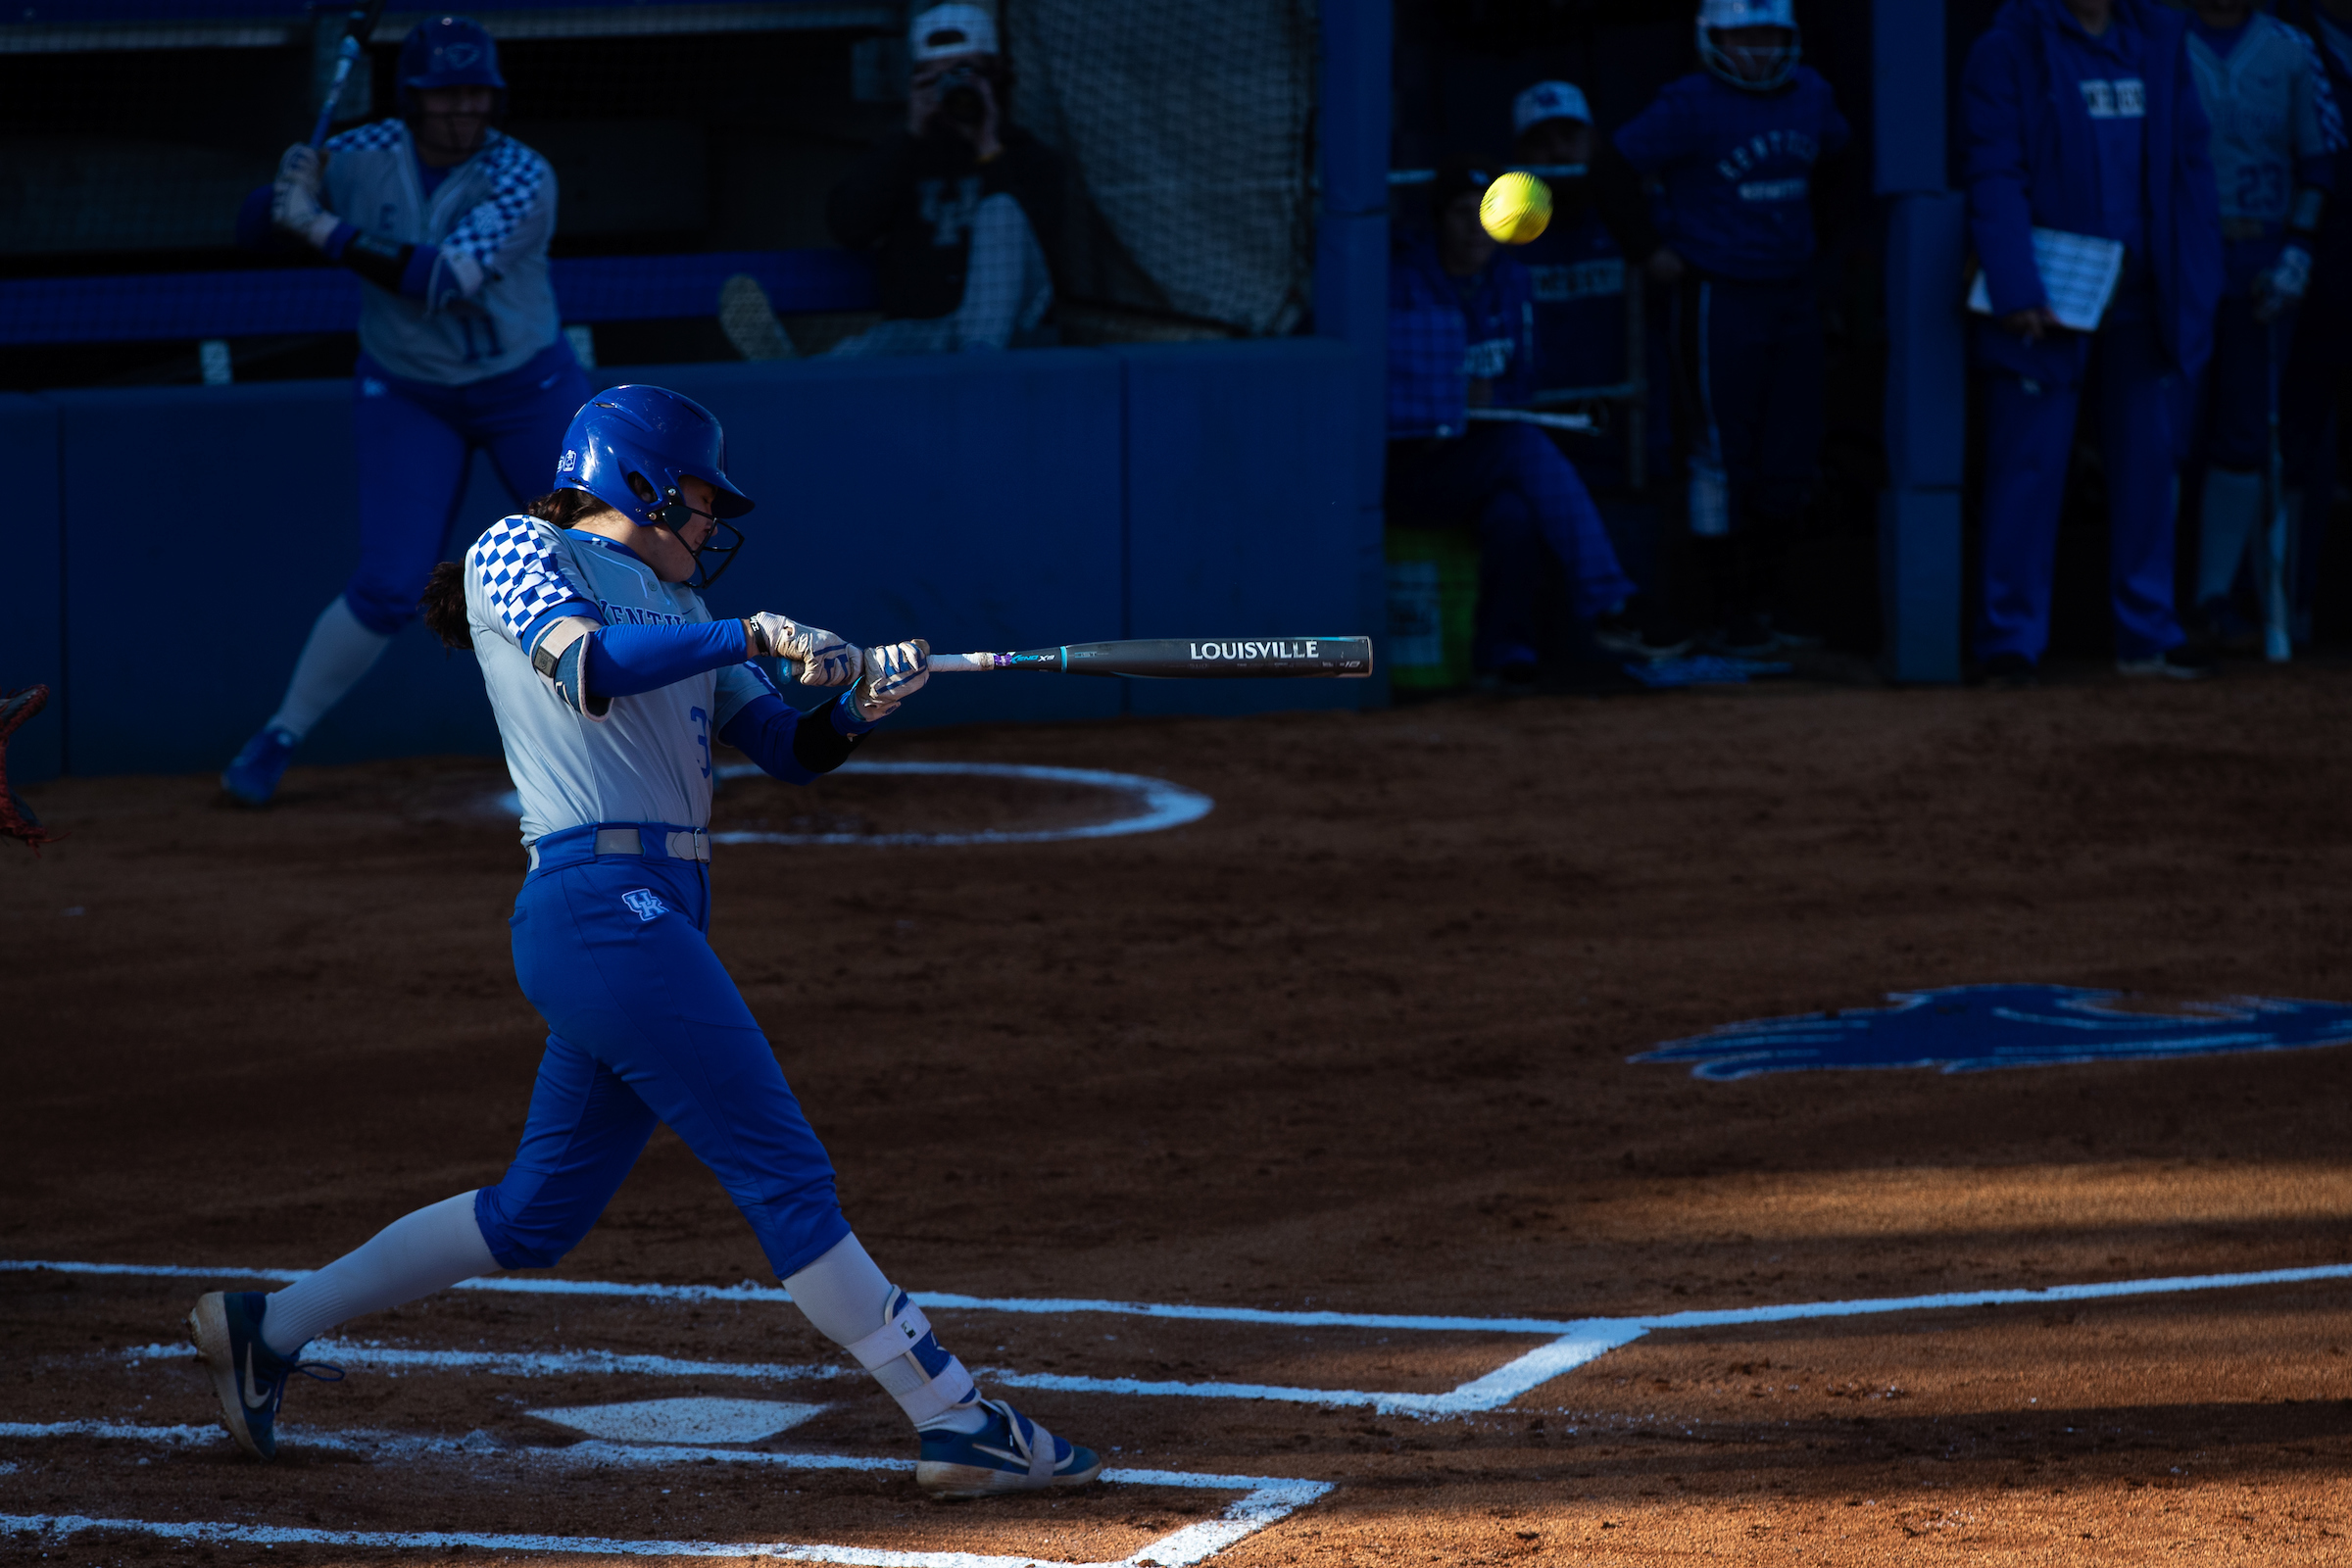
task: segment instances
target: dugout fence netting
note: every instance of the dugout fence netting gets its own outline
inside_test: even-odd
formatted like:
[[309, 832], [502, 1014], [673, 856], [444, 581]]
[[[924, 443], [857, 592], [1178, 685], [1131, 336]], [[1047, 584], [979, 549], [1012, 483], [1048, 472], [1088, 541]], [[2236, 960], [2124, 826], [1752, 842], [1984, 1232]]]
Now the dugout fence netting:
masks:
[[[238, 245], [238, 208], [317, 116], [349, 5], [301, 0], [29, 0], [0, 18], [0, 385], [15, 389], [346, 373], [361, 285], [296, 246], [262, 253]], [[504, 0], [466, 10], [497, 38], [510, 90], [505, 128], [547, 155], [559, 177], [558, 305], [605, 364], [729, 358], [735, 352], [716, 322], [719, 286], [739, 272], [758, 279], [808, 353], [874, 318], [871, 260], [838, 247], [824, 220], [825, 195], [868, 148], [906, 121], [906, 3]], [[1063, 342], [1298, 331], [1311, 316], [1315, 0], [1002, 0], [999, 22], [1016, 79], [1012, 116], [1063, 154], [1074, 183], [1058, 250]], [[335, 112], [338, 128], [393, 113], [398, 41], [424, 13], [393, 3]]]

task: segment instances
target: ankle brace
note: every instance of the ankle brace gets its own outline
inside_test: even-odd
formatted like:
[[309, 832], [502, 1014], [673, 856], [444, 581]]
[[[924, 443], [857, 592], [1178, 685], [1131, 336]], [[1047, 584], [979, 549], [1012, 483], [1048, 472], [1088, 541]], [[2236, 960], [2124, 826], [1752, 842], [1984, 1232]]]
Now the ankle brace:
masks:
[[886, 1322], [871, 1334], [844, 1348], [894, 1396], [917, 1428], [960, 1423], [961, 1413], [977, 1404], [978, 1396], [972, 1378], [957, 1358], [941, 1348], [926, 1317], [904, 1291], [895, 1291]]

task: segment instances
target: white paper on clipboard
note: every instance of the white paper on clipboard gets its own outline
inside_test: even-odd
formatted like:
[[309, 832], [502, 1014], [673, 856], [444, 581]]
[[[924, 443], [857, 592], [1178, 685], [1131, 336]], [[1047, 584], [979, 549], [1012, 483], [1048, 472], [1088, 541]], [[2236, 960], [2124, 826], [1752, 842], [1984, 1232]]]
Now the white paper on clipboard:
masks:
[[[2049, 306], [2061, 325], [2077, 331], [2095, 331], [2120, 279], [2126, 247], [2119, 241], [2034, 226], [2031, 231], [2034, 256]], [[1978, 314], [1992, 315], [1986, 279], [1980, 270], [1967, 298], [1968, 309]]]

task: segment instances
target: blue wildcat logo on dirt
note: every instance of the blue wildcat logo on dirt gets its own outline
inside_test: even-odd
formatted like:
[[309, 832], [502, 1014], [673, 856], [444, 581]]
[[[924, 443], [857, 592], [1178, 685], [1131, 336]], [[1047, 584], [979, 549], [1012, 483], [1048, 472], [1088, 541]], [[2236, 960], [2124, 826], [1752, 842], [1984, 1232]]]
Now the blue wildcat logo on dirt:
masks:
[[1891, 1007], [1819, 1012], [1728, 1025], [1701, 1036], [1670, 1042], [1628, 1058], [1635, 1063], [1690, 1063], [1694, 1077], [1721, 1082], [1773, 1072], [1844, 1068], [1940, 1067], [1946, 1074], [2018, 1066], [2149, 1059], [2311, 1048], [2352, 1043], [2352, 1005], [2249, 996], [2187, 1004], [2175, 1010], [2127, 1010], [2125, 993], [2055, 985], [1978, 985], [1890, 993]]
[[651, 921], [666, 911], [666, 906], [658, 895], [647, 889], [636, 889], [622, 894], [623, 903], [636, 913], [642, 921]]

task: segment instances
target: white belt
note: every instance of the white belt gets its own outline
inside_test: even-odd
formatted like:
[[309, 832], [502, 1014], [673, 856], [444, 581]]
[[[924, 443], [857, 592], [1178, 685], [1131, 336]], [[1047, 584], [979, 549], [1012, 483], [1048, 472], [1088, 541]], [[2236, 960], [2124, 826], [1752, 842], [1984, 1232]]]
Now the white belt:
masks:
[[[669, 858], [708, 862], [710, 858], [710, 842], [707, 830], [672, 830], [663, 835], [662, 850]], [[593, 853], [600, 856], [614, 855], [642, 856], [646, 853], [641, 830], [636, 826], [599, 828], [594, 835]], [[536, 870], [541, 862], [538, 846], [534, 843], [529, 852], [529, 868]]]

